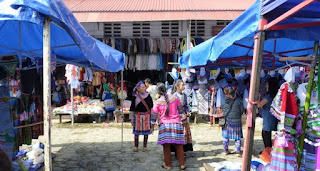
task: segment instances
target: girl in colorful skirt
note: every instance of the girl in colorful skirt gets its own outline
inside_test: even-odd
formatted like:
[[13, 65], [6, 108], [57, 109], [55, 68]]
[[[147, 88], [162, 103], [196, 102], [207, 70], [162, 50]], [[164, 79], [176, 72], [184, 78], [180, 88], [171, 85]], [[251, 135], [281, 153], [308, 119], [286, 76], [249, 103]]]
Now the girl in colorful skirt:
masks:
[[160, 83], [157, 87], [157, 91], [160, 95], [160, 97], [155, 103], [152, 112], [152, 117], [151, 121], [152, 125], [152, 133], [159, 114], [160, 116], [159, 122], [160, 126], [159, 125], [158, 145], [163, 145], [164, 159], [165, 164], [162, 167], [169, 170], [172, 166], [171, 155], [171, 144], [174, 144], [176, 149], [178, 160], [180, 165], [180, 169], [184, 170], [186, 168], [185, 164], [183, 146], [185, 142], [183, 131], [183, 127], [181, 121], [181, 116], [183, 113], [183, 108], [178, 97], [175, 95], [167, 95], [165, 85]]
[[225, 153], [226, 155], [230, 154], [228, 147], [229, 141], [230, 139], [234, 139], [235, 141], [236, 152], [239, 156], [240, 158], [241, 154], [241, 138], [243, 138], [241, 116], [244, 112], [244, 109], [242, 100], [236, 96], [236, 91], [233, 87], [228, 87], [225, 102], [222, 104], [223, 114], [226, 120], [226, 126], [222, 128], [223, 145]]
[[185, 140], [186, 144], [184, 146], [183, 144], [184, 150], [184, 152], [191, 151], [193, 151], [192, 142], [191, 130], [189, 125], [187, 117], [189, 117], [192, 115], [188, 112], [190, 112], [190, 109], [188, 105], [187, 104], [187, 97], [185, 93], [183, 93], [184, 89], [185, 89], [184, 84], [182, 80], [177, 80], [174, 86], [173, 93], [180, 99], [180, 103], [182, 104], [183, 109], [182, 122], [184, 133]]
[[147, 93], [146, 92], [146, 87], [144, 83], [143, 82], [139, 82], [136, 86], [133, 91], [132, 104], [131, 102], [130, 112], [133, 116], [133, 118], [131, 121], [132, 127], [133, 125], [133, 130], [135, 146], [133, 150], [135, 152], [139, 151], [138, 150], [139, 140], [139, 135], [144, 135], [143, 150], [144, 152], [147, 151], [147, 147], [148, 135], [152, 132], [150, 131], [151, 125], [150, 118], [151, 110], [153, 106], [153, 102], [151, 96]]

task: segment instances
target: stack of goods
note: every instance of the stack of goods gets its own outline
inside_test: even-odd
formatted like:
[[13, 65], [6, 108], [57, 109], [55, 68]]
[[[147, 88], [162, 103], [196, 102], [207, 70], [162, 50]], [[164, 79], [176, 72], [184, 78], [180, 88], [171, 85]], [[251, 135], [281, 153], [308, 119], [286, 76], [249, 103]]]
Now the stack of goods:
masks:
[[[41, 143], [38, 142], [28, 149], [24, 150], [20, 150], [16, 156], [14, 161], [12, 165], [14, 170], [20, 170], [24, 171], [25, 170], [31, 171], [35, 171], [44, 166], [44, 145]], [[54, 154], [51, 155], [54, 157]]]
[[124, 100], [123, 105], [123, 112], [125, 113], [129, 113], [130, 111], [131, 101], [129, 100]]
[[[74, 97], [74, 107], [73, 105], [74, 113], [75, 115], [84, 114], [98, 114], [105, 115], [105, 109], [104, 111], [105, 105], [105, 104], [99, 100], [92, 100], [88, 97], [84, 96], [84, 97], [83, 97], [78, 96]], [[72, 107], [70, 103], [67, 104], [63, 106], [54, 109], [53, 112], [54, 115], [65, 114], [71, 114], [72, 110]]]

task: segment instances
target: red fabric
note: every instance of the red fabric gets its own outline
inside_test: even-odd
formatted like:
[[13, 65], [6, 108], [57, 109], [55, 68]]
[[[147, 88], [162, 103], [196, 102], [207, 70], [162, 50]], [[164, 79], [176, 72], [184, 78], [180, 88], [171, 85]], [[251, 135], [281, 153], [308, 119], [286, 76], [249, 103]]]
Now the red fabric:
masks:
[[83, 81], [85, 69], [82, 67], [80, 67], [79, 70], [79, 76], [78, 80], [81, 81]]
[[295, 97], [296, 96], [292, 93], [288, 92], [288, 84], [285, 84], [285, 88], [282, 90], [281, 99], [282, 97], [281, 101], [282, 99], [281, 111], [286, 113], [288, 114], [295, 115], [295, 117], [298, 113], [298, 107]]

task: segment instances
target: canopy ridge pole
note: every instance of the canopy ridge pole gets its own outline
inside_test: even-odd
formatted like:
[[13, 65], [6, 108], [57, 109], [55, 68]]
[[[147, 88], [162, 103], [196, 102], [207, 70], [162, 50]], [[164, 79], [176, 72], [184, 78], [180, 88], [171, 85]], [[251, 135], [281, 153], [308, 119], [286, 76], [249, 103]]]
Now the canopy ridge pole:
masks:
[[44, 20], [43, 29], [43, 99], [44, 121], [44, 134], [45, 142], [44, 140], [45, 152], [45, 170], [47, 171], [51, 171], [52, 169], [51, 147], [51, 85], [50, 87], [51, 81], [50, 71], [51, 61], [51, 55], [50, 57], [51, 51], [51, 44], [50, 39], [51, 41], [50, 30], [50, 19], [49, 17]]
[[[123, 106], [124, 108], [123, 104], [124, 100], [125, 99], [121, 98], [121, 118], [122, 116], [121, 125], [121, 147], [123, 147], [123, 129], [124, 115], [124, 111], [122, 110], [124, 110]], [[120, 97], [122, 94], [124, 85], [123, 84], [123, 80], [124, 82], [123, 77], [123, 68], [121, 71], [121, 90]]]
[[305, 108], [302, 121], [302, 126], [303, 132], [301, 136], [300, 135], [298, 154], [297, 163], [299, 167], [300, 167], [302, 155], [302, 150], [304, 146], [305, 132], [307, 124], [307, 115], [309, 114], [310, 100], [312, 92], [313, 82], [314, 82], [315, 68], [317, 61], [319, 47], [319, 43], [317, 40], [314, 45], [314, 49], [313, 58], [311, 66], [309, 79], [308, 84], [306, 97], [305, 102]]
[[[263, 55], [263, 51], [265, 38], [265, 31], [262, 30], [262, 28], [267, 22], [266, 20], [262, 18], [259, 22], [259, 31], [255, 36], [254, 45], [254, 49], [252, 65], [251, 78], [250, 85], [249, 100], [253, 102], [258, 101], [260, 81], [260, 74], [262, 66]], [[246, 134], [244, 140], [244, 148], [243, 153], [242, 166], [241, 170], [243, 171], [247, 171], [251, 169], [251, 165], [252, 153], [254, 139], [255, 123], [257, 107], [258, 106], [254, 105], [252, 107], [252, 118], [250, 118], [247, 114], [247, 119]], [[251, 128], [248, 124], [250, 122], [252, 122]]]

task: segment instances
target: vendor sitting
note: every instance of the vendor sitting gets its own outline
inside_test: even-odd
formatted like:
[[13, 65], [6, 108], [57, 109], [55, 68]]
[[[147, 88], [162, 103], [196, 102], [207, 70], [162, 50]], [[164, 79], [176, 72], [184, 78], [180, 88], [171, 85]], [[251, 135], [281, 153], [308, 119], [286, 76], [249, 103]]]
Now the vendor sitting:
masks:
[[102, 100], [113, 98], [115, 97], [115, 92], [112, 84], [108, 82], [106, 77], [103, 77], [102, 80], [102, 86], [103, 90], [102, 88], [103, 91], [102, 96]]

